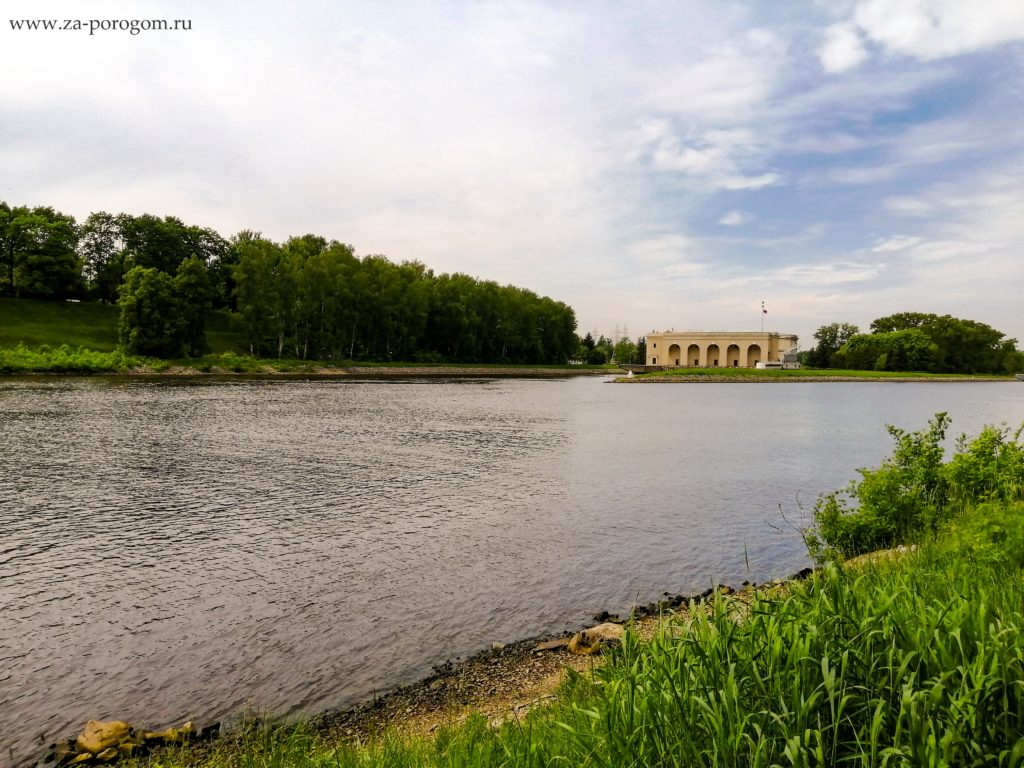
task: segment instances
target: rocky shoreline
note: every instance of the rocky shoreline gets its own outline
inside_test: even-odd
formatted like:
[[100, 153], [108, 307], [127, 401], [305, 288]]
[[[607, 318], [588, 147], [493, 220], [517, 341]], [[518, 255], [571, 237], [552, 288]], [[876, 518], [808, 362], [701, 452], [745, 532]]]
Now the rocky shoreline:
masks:
[[[302, 721], [324, 744], [367, 743], [390, 731], [413, 737], [428, 737], [445, 724], [460, 723], [472, 714], [483, 716], [493, 725], [523, 717], [531, 710], [554, 700], [567, 668], [583, 673], [602, 663], [600, 652], [605, 645], [614, 644], [626, 622], [643, 640], [653, 637], [665, 616], [682, 614], [720, 595], [733, 595], [740, 600], [755, 589], [784, 589], [788, 582], [809, 577], [814, 569], [806, 568], [786, 578], [759, 585], [744, 583], [738, 590], [722, 584], [693, 595], [663, 593], [661, 600], [633, 608], [625, 618], [603, 611], [593, 616], [596, 625], [579, 631], [531, 638], [507, 644], [498, 643], [467, 658], [441, 663], [424, 679], [392, 690], [349, 709], [325, 712]], [[164, 746], [159, 740], [165, 733], [149, 733], [120, 722], [98, 723], [90, 722], [81, 736], [51, 745], [46, 761], [57, 766], [109, 764], [122, 757], [137, 756]], [[244, 732], [220, 734], [219, 722], [195, 729], [190, 722], [180, 728], [167, 730], [166, 746], [184, 751], [186, 764], [205, 765], [218, 750], [229, 750], [244, 737]], [[93, 745], [82, 737], [108, 727], [126, 734], [123, 746], [103, 744], [104, 750], [89, 751]]]

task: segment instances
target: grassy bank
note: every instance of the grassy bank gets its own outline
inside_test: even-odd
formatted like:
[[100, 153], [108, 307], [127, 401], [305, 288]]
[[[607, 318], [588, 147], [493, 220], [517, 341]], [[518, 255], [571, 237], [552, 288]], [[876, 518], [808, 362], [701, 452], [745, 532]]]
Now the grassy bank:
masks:
[[940, 374], [917, 372], [901, 372], [803, 368], [794, 370], [737, 368], [722, 368], [677, 368], [640, 374], [628, 380], [632, 382], [650, 381], [731, 380], [923, 380], [1012, 380], [1013, 376], [950, 374]]
[[392, 362], [372, 363], [335, 360], [329, 361], [256, 358], [247, 354], [246, 338], [228, 312], [213, 312], [207, 320], [207, 338], [211, 352], [203, 357], [174, 360], [128, 356], [118, 352], [118, 307], [98, 303], [48, 302], [0, 297], [0, 375], [20, 373], [165, 373], [169, 372], [263, 374], [317, 374], [345, 368], [416, 369], [425, 371], [429, 369], [514, 371], [553, 370], [572, 372], [619, 371], [617, 366], [579, 366]]
[[230, 352], [173, 360], [125, 355], [117, 349], [109, 352], [65, 345], [29, 347], [21, 343], [11, 348], [0, 348], [0, 375], [33, 374], [114, 374], [183, 376], [209, 374], [221, 375], [236, 374], [255, 376], [281, 375], [342, 376], [525, 376], [595, 374], [615, 373], [622, 370], [614, 366], [579, 366], [495, 364], [379, 363], [261, 358]]
[[[118, 344], [118, 306], [93, 302], [50, 302], [11, 298], [0, 298], [0, 349], [10, 349], [22, 344], [30, 348], [45, 346], [51, 348], [66, 346], [71, 349], [81, 348], [98, 352], [113, 352]], [[212, 352], [216, 354], [231, 352], [240, 353], [247, 348], [244, 335], [226, 312], [214, 312], [208, 317], [207, 338]]]

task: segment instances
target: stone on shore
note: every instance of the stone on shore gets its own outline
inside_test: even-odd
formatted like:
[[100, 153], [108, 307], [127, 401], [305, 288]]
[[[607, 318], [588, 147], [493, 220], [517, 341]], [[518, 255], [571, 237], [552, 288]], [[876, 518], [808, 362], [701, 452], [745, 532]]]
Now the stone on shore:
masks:
[[570, 640], [569, 638], [559, 638], [551, 640], [545, 641], [538, 644], [535, 649], [537, 651], [552, 651], [561, 649], [567, 646]]
[[[142, 731], [123, 721], [91, 721], [87, 722], [82, 734], [75, 739], [52, 746], [53, 751], [47, 762], [53, 761], [59, 768], [88, 763], [111, 763], [123, 758], [130, 758], [146, 751], [153, 747], [183, 743], [196, 737], [195, 728], [192, 722], [157, 732]], [[210, 738], [219, 731], [220, 725], [216, 723], [203, 729], [201, 737]]]
[[157, 741], [166, 744], [180, 744], [191, 738], [194, 731], [194, 725], [190, 720], [179, 727], [171, 727], [159, 732], [145, 732], [145, 741]]
[[620, 643], [624, 632], [623, 627], [617, 624], [605, 623], [581, 631], [572, 637], [568, 643], [568, 650], [572, 653], [578, 655], [592, 655], [600, 653], [605, 646]]
[[129, 738], [132, 726], [123, 721], [101, 721], [89, 720], [82, 734], [77, 738], [76, 743], [79, 753], [87, 752], [96, 755], [112, 747], [116, 747], [123, 741]]

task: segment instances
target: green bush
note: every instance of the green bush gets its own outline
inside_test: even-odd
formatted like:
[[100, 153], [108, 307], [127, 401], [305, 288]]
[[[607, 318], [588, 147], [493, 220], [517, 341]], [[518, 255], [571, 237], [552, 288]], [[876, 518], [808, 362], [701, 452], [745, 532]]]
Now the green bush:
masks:
[[940, 413], [931, 421], [926, 429], [915, 432], [907, 432], [891, 425], [886, 428], [896, 441], [894, 453], [875, 469], [859, 468], [862, 480], [851, 483], [845, 490], [826, 495], [817, 501], [814, 512], [817, 529], [810, 537], [813, 551], [819, 555], [830, 549], [847, 556], [882, 548], [904, 541], [921, 531], [931, 527], [943, 517], [946, 495], [946, 480], [942, 471], [943, 441], [950, 422], [948, 414]]
[[1007, 501], [1021, 498], [1024, 487], [1024, 446], [1020, 442], [1023, 427], [1012, 434], [1009, 429], [987, 426], [970, 442], [965, 434], [958, 437], [956, 454], [944, 469], [954, 499], [962, 506], [968, 506], [974, 503], [994, 500]]
[[12, 348], [0, 348], [0, 374], [8, 375], [14, 373], [111, 373], [125, 371], [134, 366], [142, 364], [146, 361], [125, 354], [121, 351], [103, 352], [81, 348], [73, 349], [67, 345], [52, 348], [43, 344], [33, 350], [21, 343]]
[[897, 443], [893, 452], [878, 468], [858, 470], [862, 480], [852, 482], [845, 490], [825, 495], [814, 506], [816, 529], [807, 536], [813, 554], [821, 560], [831, 555], [847, 557], [915, 540], [923, 533], [934, 530], [956, 512], [986, 501], [1012, 501], [1024, 497], [1024, 446], [1019, 443], [1023, 428], [1012, 434], [1007, 428], [985, 427], [973, 440], [962, 434], [958, 439], [954, 457], [945, 464], [942, 444], [951, 421], [946, 413], [939, 413], [931, 420], [927, 428], [916, 432], [907, 432], [893, 426], [886, 427]]

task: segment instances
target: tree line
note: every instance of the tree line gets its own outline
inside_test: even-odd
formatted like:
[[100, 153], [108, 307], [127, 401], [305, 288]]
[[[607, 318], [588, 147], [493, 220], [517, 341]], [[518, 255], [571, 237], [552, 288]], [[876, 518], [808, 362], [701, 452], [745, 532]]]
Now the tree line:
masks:
[[1024, 371], [1024, 354], [1016, 348], [1018, 341], [983, 323], [949, 316], [914, 312], [903, 312], [876, 319], [870, 324], [870, 333], [862, 333], [857, 326], [849, 323], [834, 323], [820, 327], [814, 335], [818, 344], [804, 356], [806, 364], [821, 368], [891, 371], [916, 371], [938, 373], [984, 374], [1001, 374]]
[[251, 355], [327, 359], [502, 363], [562, 363], [579, 352], [575, 313], [570, 306], [522, 288], [459, 274], [437, 274], [418, 261], [395, 264], [382, 255], [357, 256], [352, 246], [311, 234], [278, 243], [249, 230], [226, 239], [212, 229], [191, 226], [172, 216], [93, 213], [82, 223], [49, 207], [12, 207], [0, 201], [0, 295], [53, 300], [75, 299], [119, 304], [121, 345], [130, 353], [164, 357], [195, 356], [207, 351], [205, 324], [211, 310], [228, 310], [237, 317]]

